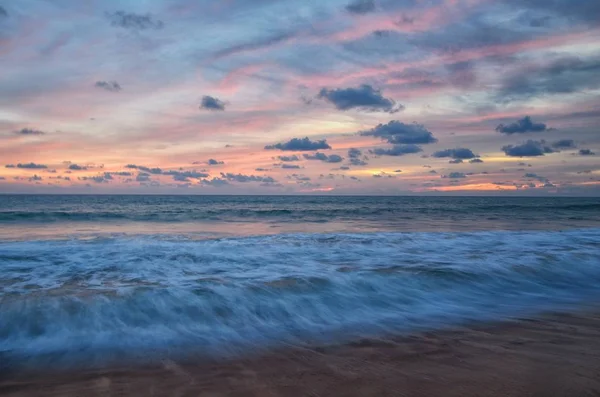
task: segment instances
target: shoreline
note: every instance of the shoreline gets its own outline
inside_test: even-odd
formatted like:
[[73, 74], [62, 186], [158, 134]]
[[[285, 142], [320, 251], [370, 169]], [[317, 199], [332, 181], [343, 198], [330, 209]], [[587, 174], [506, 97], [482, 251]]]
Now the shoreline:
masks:
[[105, 396], [109, 395], [156, 396], [184, 395], [219, 396], [223, 395], [274, 396], [334, 395], [355, 396], [436, 396], [508, 396], [534, 395], [575, 396], [600, 393], [600, 311], [595, 309], [562, 313], [554, 313], [518, 320], [493, 323], [483, 323], [437, 331], [430, 331], [382, 339], [366, 339], [338, 345], [307, 347], [291, 346], [252, 356], [220, 360], [188, 360], [182, 361], [164, 360], [159, 364], [105, 368], [101, 369], [0, 374], [0, 396]]

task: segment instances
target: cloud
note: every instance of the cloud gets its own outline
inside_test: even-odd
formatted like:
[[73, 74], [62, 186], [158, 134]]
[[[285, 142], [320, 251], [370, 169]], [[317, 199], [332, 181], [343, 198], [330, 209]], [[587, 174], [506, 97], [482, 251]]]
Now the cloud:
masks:
[[[47, 166], [42, 164], [37, 164], [32, 162], [30, 163], [24, 163], [26, 164], [18, 163], [16, 166], [16, 168], [25, 169], [45, 169], [49, 168]], [[7, 165], [7, 168], [14, 168], [12, 167], [8, 167]]]
[[357, 14], [362, 15], [369, 13], [374, 12], [376, 8], [374, 0], [355, 0], [349, 4], [345, 7], [347, 11], [353, 14]]
[[[287, 42], [297, 36], [298, 32], [291, 30], [293, 31], [281, 32], [277, 32], [267, 37], [256, 40], [234, 45], [220, 50], [214, 53], [213, 56], [216, 59], [230, 56], [246, 52], [251, 52], [257, 50], [266, 49], [278, 44]], [[271, 76], [262, 76], [254, 75], [259, 79], [267, 81], [275, 81]]]
[[117, 11], [113, 13], [108, 12], [104, 15], [109, 19], [111, 26], [132, 30], [147, 30], [151, 29], [155, 30], [162, 29], [164, 25], [162, 21], [154, 19], [151, 14], [143, 14], [128, 13], [124, 11]]
[[340, 156], [335, 154], [329, 155], [329, 156], [323, 153], [318, 152], [312, 155], [306, 154], [302, 155], [305, 159], [310, 160], [318, 160], [330, 163], [338, 163], [343, 161], [343, 158]]
[[113, 179], [109, 172], [104, 174], [105, 175], [100, 175], [91, 177], [83, 176], [85, 177], [80, 177], [77, 179], [81, 180], [86, 181], [91, 181], [95, 183], [108, 183], [108, 180], [112, 180]]
[[280, 161], [287, 162], [291, 162], [300, 161], [300, 159], [297, 155], [293, 155], [291, 156], [278, 156], [278, 158]]
[[224, 111], [225, 109], [226, 104], [222, 101], [214, 97], [210, 96], [203, 96], [201, 102], [200, 108], [202, 109], [220, 111]]
[[469, 163], [473, 164], [476, 163], [484, 163], [484, 161], [478, 158], [474, 158], [469, 161]]
[[319, 93], [318, 98], [323, 99], [333, 104], [339, 110], [345, 111], [352, 109], [356, 109], [368, 111], [381, 111], [389, 113], [395, 113], [405, 108], [401, 105], [397, 105], [395, 101], [391, 99], [383, 97], [380, 91], [374, 89], [369, 85], [362, 85], [357, 88], [336, 89], [330, 90], [323, 88]]
[[130, 172], [125, 172], [122, 171], [118, 172], [111, 172], [110, 174], [118, 176], [132, 176], [132, 173]]
[[422, 152], [422, 148], [420, 146], [412, 144], [408, 144], [404, 145], [394, 145], [391, 149], [379, 148], [374, 149], [370, 151], [372, 153], [376, 155], [384, 156], [402, 156], [408, 154], [412, 154]]
[[122, 90], [122, 88], [118, 82], [114, 81], [97, 81], [94, 86], [111, 92], [118, 92]]
[[241, 174], [225, 173], [221, 173], [221, 177], [229, 181], [234, 181], [243, 183], [252, 182], [275, 183], [277, 182], [271, 177], [264, 176], [248, 175]]
[[141, 182], [145, 182], [150, 181], [150, 175], [146, 173], [139, 173], [136, 177], [136, 181]]
[[600, 58], [585, 59], [580, 57], [563, 57], [554, 60], [547, 64], [534, 69], [526, 68], [512, 74], [505, 78], [497, 95], [500, 100], [507, 102], [546, 95], [565, 94], [575, 93], [586, 90], [592, 90], [600, 87]]
[[136, 169], [152, 174], [162, 174], [163, 170], [160, 168], [151, 168], [143, 166], [139, 166], [134, 164], [129, 164], [125, 166], [125, 168], [132, 169]]
[[545, 145], [545, 141], [539, 141], [529, 140], [524, 143], [520, 145], [507, 145], [501, 148], [507, 156], [518, 157], [528, 157], [543, 156], [548, 153], [552, 153], [555, 151], [553, 149]]
[[294, 138], [289, 141], [284, 143], [280, 143], [273, 145], [269, 145], [265, 146], [265, 149], [270, 150], [276, 149], [284, 151], [309, 151], [327, 149], [331, 149], [331, 145], [327, 144], [326, 140], [312, 141], [307, 137], [301, 139], [297, 138]]
[[0, 18], [7, 18], [9, 14], [8, 13], [5, 8], [4, 9], [1, 5], [0, 7]]
[[575, 3], [571, 0], [502, 0], [506, 3], [512, 6], [517, 6], [523, 9], [530, 9], [532, 11], [540, 11], [546, 14], [550, 13], [559, 18], [576, 19], [596, 25], [600, 17], [600, 3], [593, 1], [583, 1]]
[[42, 131], [34, 129], [27, 128], [23, 128], [20, 130], [12, 132], [17, 135], [34, 136], [44, 135], [46, 133]]
[[9, 164], [5, 165], [5, 168], [15, 168], [17, 167], [13, 164]]
[[463, 160], [461, 159], [454, 159], [447, 162], [450, 164], [459, 164], [463, 163]]
[[451, 158], [460, 160], [473, 159], [479, 156], [473, 153], [471, 149], [463, 148], [456, 148], [454, 149], [447, 149], [439, 151], [433, 153], [432, 156], [436, 158]]
[[352, 159], [359, 158], [362, 154], [361, 150], [354, 148], [350, 148], [348, 151], [348, 157]]
[[589, 149], [580, 149], [579, 151], [579, 155], [584, 156], [595, 156], [593, 155], [597, 154]]
[[367, 136], [375, 136], [394, 144], [425, 144], [437, 142], [437, 140], [430, 131], [426, 129], [423, 125], [415, 123], [411, 124], [405, 124], [399, 121], [395, 120], [385, 124], [380, 124], [373, 128], [373, 129], [361, 132], [360, 135]]
[[80, 166], [76, 164], [70, 164], [68, 168], [68, 169], [73, 170], [79, 171], [80, 170], [87, 170], [87, 167], [83, 166]]
[[225, 163], [222, 161], [218, 161], [214, 159], [209, 159], [207, 163], [209, 164], [207, 165], [222, 165]]
[[28, 178], [28, 179], [29, 182], [40, 181], [44, 179], [36, 174], [35, 173], [32, 177]]
[[348, 151], [348, 155], [350, 164], [354, 166], [363, 166], [367, 165], [367, 162], [363, 160], [368, 159], [365, 155], [361, 160], [362, 152], [362, 151], [356, 148], [350, 148]]
[[529, 179], [533, 179], [538, 180], [542, 182], [547, 182], [548, 180], [548, 178], [538, 175], [534, 173], [527, 173], [523, 175], [523, 177]]
[[172, 176], [175, 181], [188, 182], [189, 178], [196, 179], [205, 178], [209, 176], [209, 174], [200, 172], [192, 171], [176, 171], [172, 170], [170, 171], [166, 171], [161, 174], [165, 175]]
[[573, 139], [563, 139], [552, 143], [551, 146], [556, 149], [572, 149], [576, 148], [576, 145]]
[[[124, 167], [130, 169], [136, 169], [143, 171], [138, 175], [146, 175], [150, 174], [159, 175], [172, 176], [174, 181], [185, 182], [189, 181], [190, 178], [195, 179], [205, 178], [209, 176], [209, 174], [204, 172], [191, 171], [173, 170], [165, 171], [158, 167], [154, 168], [132, 164], [129, 164]], [[149, 180], [149, 177], [142, 176], [140, 181], [145, 181]]]
[[219, 187], [229, 185], [228, 181], [227, 180], [216, 177], [215, 177], [211, 179], [203, 179], [201, 182], [202, 185], [210, 186], [215, 187]]
[[356, 166], [365, 166], [369, 164], [365, 161], [358, 158], [349, 158], [351, 159], [349, 161], [351, 165]]
[[297, 165], [286, 164], [282, 164], [281, 168], [284, 169], [300, 169], [301, 167]]
[[531, 120], [530, 116], [526, 116], [522, 119], [518, 120], [515, 122], [507, 125], [503, 124], [498, 125], [495, 130], [498, 132], [509, 135], [514, 134], [518, 134], [530, 132], [542, 132], [548, 130], [546, 124], [540, 123], [535, 123]]
[[453, 179], [459, 179], [466, 178], [467, 176], [467, 175], [461, 172], [452, 172], [447, 175], [443, 175], [442, 178]]

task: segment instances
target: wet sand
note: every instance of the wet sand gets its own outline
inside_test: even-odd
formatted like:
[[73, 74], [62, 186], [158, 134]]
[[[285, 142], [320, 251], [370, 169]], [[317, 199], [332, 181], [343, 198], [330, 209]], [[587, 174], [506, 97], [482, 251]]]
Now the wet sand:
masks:
[[117, 368], [89, 371], [76, 371], [39, 374], [11, 373], [0, 374], [0, 396], [298, 396], [600, 396], [600, 314], [596, 313], [554, 314], [534, 319], [483, 325], [445, 331], [431, 332], [393, 338], [364, 340], [339, 346], [308, 348], [292, 346], [255, 357], [215, 362], [184, 363], [167, 360], [153, 367]]

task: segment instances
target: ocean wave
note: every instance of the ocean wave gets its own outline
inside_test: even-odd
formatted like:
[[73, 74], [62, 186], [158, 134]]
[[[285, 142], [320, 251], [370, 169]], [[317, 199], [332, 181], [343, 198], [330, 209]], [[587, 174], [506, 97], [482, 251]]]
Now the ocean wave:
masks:
[[376, 333], [397, 332], [514, 315], [580, 302], [598, 295], [600, 279], [600, 228], [562, 232], [394, 233], [300, 234], [195, 241], [162, 236], [103, 238], [93, 240], [0, 242], [0, 353], [7, 363], [15, 360], [58, 363], [84, 358], [89, 363], [138, 354], [179, 354], [192, 351], [204, 355], [235, 354], [251, 349], [293, 342], [362, 336]]
[[503, 203], [496, 205], [485, 204], [453, 206], [438, 206], [424, 205], [420, 206], [380, 205], [317, 206], [313, 208], [298, 205], [297, 208], [267, 208], [238, 205], [231, 207], [217, 208], [205, 208], [194, 206], [184, 206], [180, 208], [162, 208], [138, 206], [131, 207], [92, 209], [56, 210], [49, 208], [44, 208], [38, 211], [33, 210], [13, 211], [8, 210], [0, 211], [0, 223], [38, 223], [127, 221], [138, 222], [178, 222], [209, 221], [242, 221], [265, 220], [315, 222], [324, 222], [347, 219], [356, 220], [364, 219], [379, 220], [390, 217], [408, 220], [432, 216], [441, 218], [468, 217], [509, 218], [517, 214], [534, 219], [550, 214], [565, 216], [569, 218], [580, 217], [584, 214], [595, 219], [600, 211], [600, 203], [576, 203], [566, 202], [535, 206], [528, 204], [509, 204]]

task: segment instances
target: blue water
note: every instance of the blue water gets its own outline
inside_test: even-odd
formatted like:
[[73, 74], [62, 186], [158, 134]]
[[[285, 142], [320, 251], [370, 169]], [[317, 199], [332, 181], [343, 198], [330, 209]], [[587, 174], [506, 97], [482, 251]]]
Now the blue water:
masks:
[[93, 365], [130, 358], [190, 355], [209, 357], [244, 353], [280, 345], [338, 341], [351, 338], [449, 326], [460, 323], [517, 317], [594, 302], [600, 297], [600, 199], [544, 198], [258, 197], [104, 196], [0, 196], [0, 361], [8, 364]]

